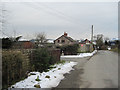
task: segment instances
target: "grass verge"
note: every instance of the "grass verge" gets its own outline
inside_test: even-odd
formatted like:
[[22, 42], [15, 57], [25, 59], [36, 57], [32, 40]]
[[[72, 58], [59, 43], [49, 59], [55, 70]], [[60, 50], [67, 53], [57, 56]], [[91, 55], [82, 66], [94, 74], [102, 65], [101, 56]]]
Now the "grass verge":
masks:
[[116, 48], [109, 50], [115, 52], [120, 53], [120, 49], [119, 48]]

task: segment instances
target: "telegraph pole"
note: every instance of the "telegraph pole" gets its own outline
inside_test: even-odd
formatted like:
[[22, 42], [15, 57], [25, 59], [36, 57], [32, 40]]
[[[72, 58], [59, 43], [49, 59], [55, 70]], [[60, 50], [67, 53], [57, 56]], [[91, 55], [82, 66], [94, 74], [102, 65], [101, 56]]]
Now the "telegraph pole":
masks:
[[91, 35], [91, 42], [93, 42], [93, 24], [92, 26], [91, 30], [92, 28]]

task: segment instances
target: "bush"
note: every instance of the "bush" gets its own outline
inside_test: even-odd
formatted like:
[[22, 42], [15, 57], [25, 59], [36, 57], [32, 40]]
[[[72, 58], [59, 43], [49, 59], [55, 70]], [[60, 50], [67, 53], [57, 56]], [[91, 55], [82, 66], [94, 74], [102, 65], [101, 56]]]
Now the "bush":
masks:
[[79, 46], [78, 44], [73, 44], [75, 45], [69, 45], [58, 47], [56, 47], [61, 49], [61, 54], [63, 50], [64, 55], [65, 54], [66, 55], [77, 55]]
[[108, 46], [106, 45], [102, 45], [100, 49], [101, 50], [107, 50], [108, 48]]
[[42, 81], [38, 78], [40, 77], [38, 75], [37, 78], [34, 80], [38, 81]]
[[112, 49], [109, 51], [113, 51], [116, 52], [120, 54], [120, 48], [117, 47]]
[[56, 63], [56, 59], [51, 55], [50, 56], [49, 64], [52, 65]]
[[51, 77], [47, 75], [46, 77], [45, 75], [45, 78], [49, 78]]
[[57, 64], [65, 64], [66, 61], [64, 60], [62, 60], [56, 63]]
[[34, 87], [39, 88], [41, 88], [39, 84], [35, 84], [37, 85], [34, 85]]
[[13, 43], [13, 41], [8, 38], [2, 38], [2, 47], [3, 49], [7, 49], [11, 48], [11, 47]]
[[51, 64], [54, 64], [55, 59], [50, 55], [49, 51], [45, 48], [39, 48], [41, 49], [37, 49], [33, 51], [32, 56], [31, 64], [32, 68], [35, 68], [32, 70], [42, 72], [47, 70], [48, 69], [49, 69]]

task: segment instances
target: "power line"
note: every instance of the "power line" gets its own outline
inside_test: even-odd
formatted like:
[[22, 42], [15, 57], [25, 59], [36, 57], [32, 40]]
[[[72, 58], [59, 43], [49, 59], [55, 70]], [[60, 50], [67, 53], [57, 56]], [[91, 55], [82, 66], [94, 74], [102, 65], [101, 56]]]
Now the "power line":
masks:
[[56, 12], [58, 14], [64, 16], [64, 17], [69, 19], [71, 20], [75, 19], [73, 17], [66, 15], [62, 12], [57, 10], [56, 9], [49, 6], [45, 4], [41, 3], [35, 3], [41, 5], [51, 10]]
[[[47, 10], [44, 10], [44, 12], [48, 13], [60, 18], [69, 22], [76, 25], [77, 24], [79, 24], [72, 21], [74, 20], [70, 18], [72, 17], [66, 16], [65, 15], [65, 14], [56, 10], [55, 10], [51, 8], [48, 9], [50, 9], [55, 11], [55, 12], [51, 12]], [[35, 9], [39, 11], [44, 8], [42, 7], [39, 6], [41, 5], [37, 6], [39, 5], [35, 5], [32, 3], [33, 4], [28, 3], [30, 4], [26, 3], [22, 3], [24, 4], [31, 7], [31, 8]], [[46, 6], [42, 5], [43, 6], [45, 7]], [[48, 7], [46, 5], [47, 9]], [[56, 11], [58, 13], [55, 13]], [[69, 17], [69, 18], [68, 19], [68, 17]]]

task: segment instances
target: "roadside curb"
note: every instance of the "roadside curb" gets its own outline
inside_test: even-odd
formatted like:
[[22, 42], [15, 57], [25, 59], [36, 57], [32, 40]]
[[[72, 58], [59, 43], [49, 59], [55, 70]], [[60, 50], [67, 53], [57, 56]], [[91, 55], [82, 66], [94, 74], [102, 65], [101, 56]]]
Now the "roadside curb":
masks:
[[86, 60], [89, 60], [95, 55], [99, 52], [98, 51], [91, 56], [88, 56], [90, 57]]

